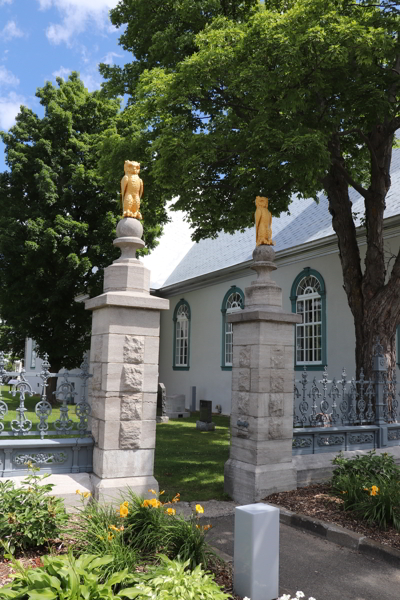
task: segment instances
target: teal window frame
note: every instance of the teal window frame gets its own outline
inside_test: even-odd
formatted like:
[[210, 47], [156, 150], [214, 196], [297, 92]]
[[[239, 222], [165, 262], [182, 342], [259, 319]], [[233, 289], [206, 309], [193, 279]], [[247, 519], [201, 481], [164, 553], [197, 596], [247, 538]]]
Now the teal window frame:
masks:
[[241, 296], [242, 302], [242, 309], [244, 308], [245, 296], [243, 292], [240, 288], [233, 284], [226, 293], [223, 299], [221, 307], [222, 319], [222, 325], [221, 348], [221, 371], [232, 371], [232, 366], [225, 364], [225, 350], [226, 338], [225, 340], [226, 332], [226, 325], [227, 303], [228, 299], [233, 293], [237, 293]]
[[[188, 371], [190, 368], [190, 352], [191, 330], [191, 311], [189, 303], [183, 298], [177, 303], [174, 311], [173, 320], [174, 325], [173, 330], [174, 337], [173, 338], [173, 370], [182, 371]], [[187, 365], [176, 365], [176, 352], [177, 330], [177, 317], [180, 306], [186, 306], [188, 310], [188, 336], [187, 361]]]
[[290, 297], [291, 303], [291, 309], [293, 313], [296, 313], [297, 305], [297, 289], [299, 284], [302, 279], [308, 276], [314, 276], [319, 281], [320, 287], [319, 294], [321, 298], [321, 355], [322, 359], [320, 364], [316, 364], [314, 363], [297, 365], [296, 336], [297, 327], [294, 328], [294, 368], [297, 372], [303, 370], [305, 365], [308, 371], [322, 371], [327, 364], [327, 347], [326, 324], [326, 288], [324, 280], [321, 274], [312, 268], [306, 267], [299, 273], [292, 284]]

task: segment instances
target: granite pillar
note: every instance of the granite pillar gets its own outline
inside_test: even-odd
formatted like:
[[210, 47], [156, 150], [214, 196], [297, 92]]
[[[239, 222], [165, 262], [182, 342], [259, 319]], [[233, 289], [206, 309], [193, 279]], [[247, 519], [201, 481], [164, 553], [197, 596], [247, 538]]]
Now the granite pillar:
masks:
[[277, 268], [274, 262], [275, 252], [271, 246], [259, 245], [253, 253], [254, 262], [252, 267], [257, 273], [257, 278], [245, 291], [245, 307], [242, 311], [228, 315], [226, 320], [233, 323], [232, 409], [231, 414], [231, 438], [230, 457], [225, 465], [225, 491], [237, 502], [245, 504], [260, 500], [275, 492], [296, 489], [297, 485], [296, 471], [292, 462], [293, 393], [294, 379], [294, 324], [301, 322], [301, 315], [282, 312], [282, 290], [270, 277], [270, 272]]
[[147, 495], [149, 488], [157, 489], [158, 485], [153, 475], [159, 357], [160, 310], [169, 309], [169, 301], [149, 295], [150, 272], [136, 257], [136, 250], [145, 246], [141, 238], [143, 229], [138, 220], [129, 217], [120, 220], [117, 227], [117, 238], [113, 243], [121, 249], [121, 257], [104, 270], [104, 293], [85, 302], [86, 309], [93, 311], [90, 359], [90, 368], [92, 375], [90, 392], [92, 431], [95, 442], [93, 457], [93, 474], [95, 495], [97, 499], [113, 500], [118, 498], [122, 490], [128, 486], [138, 495]]

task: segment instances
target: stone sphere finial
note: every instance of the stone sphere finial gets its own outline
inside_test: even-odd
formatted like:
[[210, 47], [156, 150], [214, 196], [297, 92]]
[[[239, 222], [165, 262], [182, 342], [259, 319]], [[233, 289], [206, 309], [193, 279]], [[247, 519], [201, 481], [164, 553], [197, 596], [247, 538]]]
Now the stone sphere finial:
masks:
[[118, 262], [136, 260], [136, 250], [144, 247], [146, 245], [141, 238], [143, 234], [143, 227], [138, 219], [130, 217], [125, 217], [118, 222], [116, 230], [117, 236], [113, 243], [121, 249], [121, 257], [113, 262]]

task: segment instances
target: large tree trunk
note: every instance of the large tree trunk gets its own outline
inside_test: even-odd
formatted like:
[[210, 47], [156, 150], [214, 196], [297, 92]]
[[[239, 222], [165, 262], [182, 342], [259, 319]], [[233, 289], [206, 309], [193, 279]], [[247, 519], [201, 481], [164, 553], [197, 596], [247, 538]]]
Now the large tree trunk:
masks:
[[[347, 169], [341, 150], [339, 135], [333, 136], [329, 147], [332, 161], [330, 171], [322, 181], [329, 200], [329, 209], [332, 215], [332, 224], [338, 238], [339, 252], [342, 267], [344, 286], [350, 308], [354, 318], [355, 336], [356, 377], [359, 378], [362, 368], [366, 379], [372, 379], [372, 362], [374, 346], [378, 337], [387, 357], [390, 378], [396, 365], [396, 350], [395, 337], [397, 325], [400, 321], [400, 252], [396, 259], [389, 280], [387, 278], [383, 236], [383, 220], [386, 195], [390, 186], [390, 167], [393, 137], [389, 127], [378, 125], [367, 137], [360, 132], [371, 153], [371, 179], [369, 188], [365, 189], [353, 180]], [[350, 184], [364, 197], [367, 247], [363, 270], [356, 234], [348, 190]]]

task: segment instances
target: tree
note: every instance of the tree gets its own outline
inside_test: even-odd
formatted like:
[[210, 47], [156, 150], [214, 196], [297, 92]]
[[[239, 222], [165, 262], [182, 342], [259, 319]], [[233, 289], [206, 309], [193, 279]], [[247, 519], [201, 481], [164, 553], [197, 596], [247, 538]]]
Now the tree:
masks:
[[[170, 196], [180, 195], [174, 208], [186, 210], [195, 229], [194, 240], [214, 236], [221, 230], [231, 232], [252, 225], [254, 196], [263, 195], [270, 197], [270, 208], [275, 216], [289, 209], [293, 196], [317, 198], [322, 189], [327, 194], [333, 227], [337, 235], [345, 289], [355, 325], [357, 374], [362, 366], [369, 375], [374, 337], [379, 335], [388, 352], [390, 367], [394, 368], [396, 327], [400, 320], [400, 253], [396, 258], [389, 274], [385, 261], [383, 226], [385, 198], [390, 187], [390, 165], [396, 129], [400, 127], [399, 98], [400, 53], [399, 34], [400, 19], [396, 3], [386, 0], [380, 6], [370, 0], [266, 0], [237, 18], [221, 11], [205, 25], [191, 28], [185, 57], [175, 55], [164, 62], [161, 50], [169, 58], [168, 39], [173, 39], [172, 28], [184, 27], [179, 19], [180, 7], [191, 5], [199, 14], [208, 3], [204, 1], [169, 2], [169, 22], [155, 19], [140, 24], [146, 31], [140, 36], [135, 18], [147, 3], [149, 11], [157, 12], [153, 4], [142, 0], [125, 0], [111, 13], [117, 25], [128, 24], [122, 39], [123, 46], [139, 52], [139, 64], [117, 72], [109, 71], [108, 90], [125, 82], [126, 88], [141, 73], [125, 120], [141, 119], [153, 134], [153, 176]], [[367, 249], [363, 265], [359, 252], [349, 187], [353, 187], [364, 199]], [[225, 3], [240, 10], [245, 3], [234, 1]]]
[[[120, 253], [112, 246], [119, 213], [119, 182], [123, 172], [123, 160], [119, 165], [116, 177], [107, 187], [98, 171], [99, 147], [106, 130], [114, 131], [119, 110], [119, 100], [105, 98], [100, 92], [88, 93], [76, 72], [66, 81], [58, 77], [56, 86], [48, 83], [36, 92], [45, 112], [43, 119], [26, 107], [22, 107], [15, 124], [8, 133], [0, 133], [6, 148], [6, 159], [10, 170], [0, 174], [0, 313], [13, 335], [12, 348], [27, 336], [36, 340], [41, 357], [47, 351], [52, 372], [57, 372], [61, 367], [72, 368], [79, 366], [83, 353], [90, 345], [91, 313], [85, 310], [83, 302], [76, 301], [78, 295], [94, 296], [102, 292], [103, 271]], [[146, 212], [146, 197], [144, 201], [146, 245], [153, 247], [165, 215], [156, 199], [154, 209]]]

